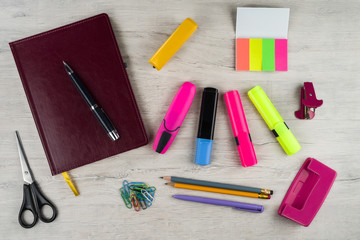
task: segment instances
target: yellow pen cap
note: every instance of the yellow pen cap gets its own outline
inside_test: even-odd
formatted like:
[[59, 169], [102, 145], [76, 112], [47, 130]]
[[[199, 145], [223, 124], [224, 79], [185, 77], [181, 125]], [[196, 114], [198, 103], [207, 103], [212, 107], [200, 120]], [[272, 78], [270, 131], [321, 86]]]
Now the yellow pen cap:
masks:
[[260, 86], [257, 86], [248, 91], [248, 95], [255, 106], [282, 147], [287, 154], [291, 155], [297, 152], [302, 148], [276, 109]]
[[181, 47], [187, 40], [195, 31], [197, 28], [197, 24], [192, 19], [188, 18], [187, 17], [182, 23], [172, 34], [165, 42], [157, 51], [152, 57], [149, 61], [157, 70], [161, 70], [161, 69], [167, 62]]

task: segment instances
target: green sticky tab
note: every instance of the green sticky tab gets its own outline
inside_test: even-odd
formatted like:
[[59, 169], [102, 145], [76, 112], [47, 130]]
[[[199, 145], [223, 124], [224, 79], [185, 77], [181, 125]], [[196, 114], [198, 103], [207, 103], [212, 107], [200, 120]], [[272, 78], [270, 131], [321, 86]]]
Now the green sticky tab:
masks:
[[275, 71], [275, 39], [263, 39], [262, 44], [262, 70], [265, 71]]

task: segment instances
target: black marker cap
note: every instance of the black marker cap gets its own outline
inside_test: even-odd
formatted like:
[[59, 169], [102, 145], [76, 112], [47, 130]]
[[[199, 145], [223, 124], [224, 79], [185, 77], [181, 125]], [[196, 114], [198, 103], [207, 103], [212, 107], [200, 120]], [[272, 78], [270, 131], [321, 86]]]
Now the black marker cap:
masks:
[[198, 134], [197, 138], [209, 139], [213, 139], [214, 133], [216, 115], [218, 98], [218, 91], [216, 88], [212, 88], [208, 87], [210, 88], [204, 88], [203, 94], [202, 97], [202, 102], [201, 106], [199, 123]]

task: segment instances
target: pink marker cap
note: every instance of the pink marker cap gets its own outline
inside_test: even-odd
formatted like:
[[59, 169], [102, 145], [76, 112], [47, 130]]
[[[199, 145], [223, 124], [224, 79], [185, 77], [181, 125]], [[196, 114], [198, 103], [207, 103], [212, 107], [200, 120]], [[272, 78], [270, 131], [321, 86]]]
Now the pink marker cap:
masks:
[[243, 109], [240, 97], [238, 91], [235, 90], [225, 93], [225, 100], [227, 107], [232, 128], [235, 139], [237, 146], [241, 162], [244, 167], [248, 167], [257, 164], [257, 160], [251, 138], [250, 134]]
[[196, 92], [196, 86], [189, 82], [185, 82], [180, 88], [174, 98], [168, 110], [158, 131], [154, 142], [153, 146], [153, 150], [159, 153], [164, 154], [170, 146], [174, 140], [182, 124], [183, 120], [184, 120], [191, 105]]

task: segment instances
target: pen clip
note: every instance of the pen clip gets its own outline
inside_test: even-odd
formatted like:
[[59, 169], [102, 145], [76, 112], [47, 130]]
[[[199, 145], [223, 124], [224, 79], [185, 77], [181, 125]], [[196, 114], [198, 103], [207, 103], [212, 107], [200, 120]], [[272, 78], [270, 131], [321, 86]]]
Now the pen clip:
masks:
[[260, 208], [261, 209], [254, 210], [246, 208], [236, 207], [234, 207], [234, 209], [239, 210], [250, 212], [258, 213], [262, 213], [264, 211], [264, 207], [263, 206], [259, 206]]

